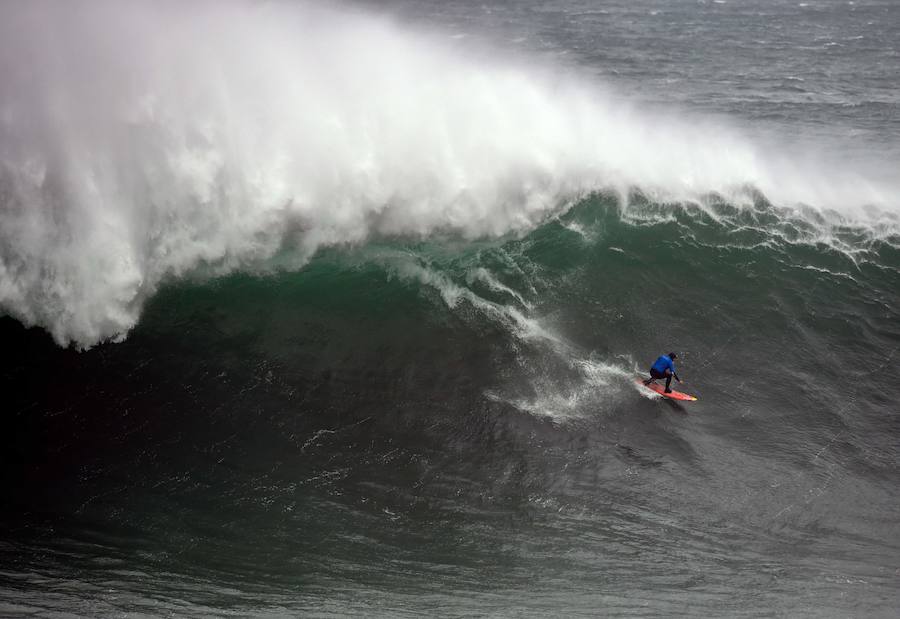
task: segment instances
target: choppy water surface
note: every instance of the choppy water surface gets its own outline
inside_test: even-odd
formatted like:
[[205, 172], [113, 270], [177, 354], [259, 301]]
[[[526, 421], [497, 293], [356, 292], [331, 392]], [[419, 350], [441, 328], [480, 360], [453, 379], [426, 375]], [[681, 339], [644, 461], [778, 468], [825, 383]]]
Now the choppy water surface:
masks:
[[[896, 36], [900, 14], [892, 2], [368, 3], [328, 9], [302, 3], [126, 6], [96, 2], [77, 14], [52, 4], [5, 4], [0, 78], [18, 88], [0, 93], [0, 276], [3, 481], [0, 545], [0, 614], [12, 616], [376, 616], [545, 615], [895, 616], [900, 565], [897, 384], [891, 373], [900, 356], [900, 247]], [[699, 401], [682, 405], [648, 396], [632, 382], [658, 354], [678, 350], [678, 372]]]

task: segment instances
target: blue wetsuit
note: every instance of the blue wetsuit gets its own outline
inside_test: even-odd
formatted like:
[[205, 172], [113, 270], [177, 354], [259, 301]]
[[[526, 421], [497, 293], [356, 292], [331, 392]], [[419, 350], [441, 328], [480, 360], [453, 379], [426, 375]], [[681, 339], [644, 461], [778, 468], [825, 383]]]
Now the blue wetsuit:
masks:
[[[673, 360], [667, 355], [661, 355], [650, 368], [650, 373], [651, 379], [666, 379], [665, 390], [670, 392], [670, 384], [673, 376], [677, 377]], [[645, 382], [649, 383], [649, 379]]]
[[673, 361], [666, 355], [662, 355], [654, 363], [651, 368], [651, 372], [654, 370], [660, 374], [665, 375], [665, 371], [668, 369], [675, 373], [675, 366]]

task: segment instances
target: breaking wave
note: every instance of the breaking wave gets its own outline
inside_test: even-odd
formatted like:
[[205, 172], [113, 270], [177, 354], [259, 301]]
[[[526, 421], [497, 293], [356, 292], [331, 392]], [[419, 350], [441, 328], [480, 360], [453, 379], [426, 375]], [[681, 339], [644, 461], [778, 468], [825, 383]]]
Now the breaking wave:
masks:
[[300, 268], [322, 247], [358, 245], [376, 238], [449, 236], [470, 239], [526, 233], [596, 191], [616, 193], [625, 206], [635, 191], [661, 206], [652, 217], [667, 217], [674, 204], [707, 207], [713, 200], [739, 207], [766, 202], [809, 222], [823, 233], [853, 220], [874, 234], [895, 235], [897, 192], [850, 170], [830, 170], [744, 139], [737, 129], [680, 115], [651, 114], [620, 101], [607, 87], [532, 60], [499, 55], [348, 8], [325, 9], [307, 4], [197, 3], [92, 3], [75, 7], [41, 2], [3, 4], [0, 14], [0, 214], [0, 311], [48, 330], [59, 344], [87, 347], [106, 339], [122, 339], [136, 323], [146, 302], [164, 282], [189, 275]]

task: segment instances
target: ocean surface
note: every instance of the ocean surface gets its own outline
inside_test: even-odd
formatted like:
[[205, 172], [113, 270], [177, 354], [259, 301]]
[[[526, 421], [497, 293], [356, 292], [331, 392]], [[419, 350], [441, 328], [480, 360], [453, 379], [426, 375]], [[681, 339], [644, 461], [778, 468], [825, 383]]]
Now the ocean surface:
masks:
[[[0, 9], [0, 617], [546, 617], [897, 617], [900, 602], [900, 4], [891, 0], [572, 0], [505, 2], [389, 0], [340, 4], [296, 2], [4, 2]], [[658, 355], [672, 350], [691, 403], [665, 401], [634, 384]]]

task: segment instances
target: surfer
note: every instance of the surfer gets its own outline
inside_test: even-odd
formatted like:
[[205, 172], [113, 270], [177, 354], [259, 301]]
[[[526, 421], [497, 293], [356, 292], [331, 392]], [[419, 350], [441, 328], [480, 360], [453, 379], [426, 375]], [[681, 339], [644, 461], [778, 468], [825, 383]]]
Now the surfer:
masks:
[[679, 383], [682, 382], [675, 371], [674, 361], [677, 357], [676, 352], [671, 352], [667, 355], [661, 355], [649, 369], [650, 377], [643, 381], [645, 385], [649, 385], [654, 379], [666, 379], [665, 388], [665, 393], [671, 393], [670, 385], [673, 375]]

